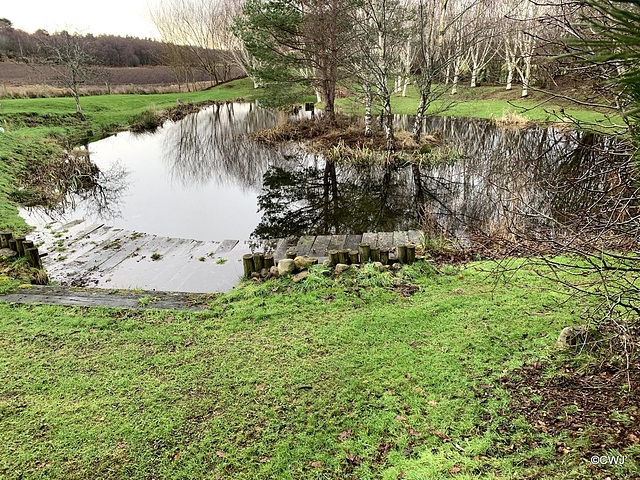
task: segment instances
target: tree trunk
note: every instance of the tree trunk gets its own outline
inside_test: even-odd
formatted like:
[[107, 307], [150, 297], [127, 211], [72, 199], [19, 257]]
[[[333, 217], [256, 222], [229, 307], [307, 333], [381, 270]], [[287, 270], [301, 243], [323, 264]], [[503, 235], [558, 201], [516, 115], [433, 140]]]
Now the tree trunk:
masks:
[[472, 69], [471, 79], [470, 86], [471, 88], [475, 88], [477, 85], [477, 81], [478, 69], [476, 65], [474, 65]]
[[524, 71], [522, 77], [522, 90], [521, 97], [528, 97], [528, 90], [530, 81], [531, 71], [531, 57], [527, 55], [524, 59], [525, 65]]
[[389, 93], [385, 91], [383, 103], [384, 121], [384, 128], [386, 140], [387, 148], [388, 151], [393, 151], [395, 148], [395, 140], [393, 126], [393, 117], [391, 112], [390, 97]]
[[412, 133], [412, 138], [416, 144], [420, 144], [424, 120], [424, 115], [427, 105], [428, 97], [430, 93], [431, 84], [429, 84], [419, 88], [420, 92], [420, 97], [418, 109], [417, 109], [415, 121]]
[[507, 61], [507, 73], [506, 86], [506, 90], [510, 90], [512, 89], [513, 75], [513, 71], [514, 69], [513, 64], [511, 61]]
[[365, 123], [365, 129], [364, 133], [365, 137], [372, 137], [372, 94], [370, 85], [365, 85], [364, 90], [365, 88], [365, 115], [364, 119]]

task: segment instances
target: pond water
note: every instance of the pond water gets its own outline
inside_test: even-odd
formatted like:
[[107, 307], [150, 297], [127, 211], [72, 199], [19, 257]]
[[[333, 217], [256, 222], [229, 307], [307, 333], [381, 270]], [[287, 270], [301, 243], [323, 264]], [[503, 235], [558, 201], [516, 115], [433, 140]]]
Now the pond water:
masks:
[[[602, 153], [611, 148], [609, 140], [583, 133], [546, 128], [514, 129], [498, 127], [486, 121], [440, 117], [428, 118], [424, 130], [446, 146], [418, 166], [359, 166], [326, 163], [322, 157], [302, 152], [294, 143], [273, 150], [246, 139], [247, 132], [276, 125], [291, 116], [247, 104], [230, 103], [212, 106], [176, 122], [168, 122], [155, 133], [137, 134], [125, 132], [88, 145], [90, 156], [102, 171], [99, 189], [77, 196], [58, 213], [65, 221], [80, 218], [105, 222], [116, 227], [171, 237], [219, 240], [292, 236], [308, 234], [353, 233], [415, 229], [429, 223], [462, 237], [470, 230], [488, 231], [497, 228], [515, 212], [531, 214], [528, 221], [535, 224], [586, 208], [592, 202], [587, 189], [571, 189], [574, 180], [604, 165], [588, 182], [594, 188], [602, 182], [607, 165]], [[396, 123], [410, 130], [412, 117], [397, 116]], [[50, 220], [31, 211], [29, 221], [42, 223]]]

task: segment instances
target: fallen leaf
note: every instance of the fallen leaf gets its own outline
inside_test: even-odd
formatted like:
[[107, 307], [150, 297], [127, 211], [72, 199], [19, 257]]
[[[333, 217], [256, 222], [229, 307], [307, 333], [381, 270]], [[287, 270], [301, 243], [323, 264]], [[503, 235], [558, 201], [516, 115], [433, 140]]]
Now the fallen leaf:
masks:
[[416, 392], [420, 392], [423, 390], [419, 387], [413, 387], [413, 388]]
[[639, 438], [635, 435], [631, 433], [628, 437], [631, 442], [634, 443], [640, 443], [640, 438]]
[[406, 376], [407, 379], [411, 379], [411, 374], [409, 373], [407, 373]]
[[263, 385], [256, 385], [256, 389], [260, 391], [263, 391], [265, 388], [265, 386]]
[[180, 453], [176, 453], [173, 457], [174, 462], [175, 461], [178, 461], [180, 458]]
[[314, 461], [316, 462], [311, 462], [310, 466], [316, 468], [320, 468], [322, 467], [322, 463], [320, 462]]
[[431, 429], [430, 433], [439, 437], [445, 442], [450, 441], [450, 439], [447, 435], [440, 431], [432, 430]]
[[461, 470], [461, 468], [457, 467], [454, 466], [447, 471], [452, 474], [456, 474], [460, 472]]
[[433, 400], [429, 400], [428, 403], [431, 407], [437, 408], [438, 406], [438, 404]]
[[341, 442], [345, 440], [347, 438], [352, 434], [352, 432], [351, 428], [349, 428], [345, 431], [341, 432], [338, 436], [338, 441]]
[[268, 456], [267, 456], [263, 456], [260, 458], [260, 462], [263, 463], [265, 463], [271, 460], [273, 458]]
[[345, 457], [350, 463], [357, 465], [361, 464], [362, 461], [357, 455], [353, 454], [346, 454]]
[[95, 328], [93, 328], [89, 330], [91, 333], [94, 333], [99, 331], [99, 329]]
[[227, 456], [227, 455], [224, 451], [218, 450], [216, 452], [217, 457], [222, 458], [226, 458]]
[[410, 428], [409, 430], [408, 428], [408, 434], [411, 436], [417, 437], [421, 436], [421, 432], [415, 430]]
[[403, 417], [398, 415], [398, 416], [395, 417], [395, 419], [396, 421], [405, 422], [407, 421], [407, 419]]

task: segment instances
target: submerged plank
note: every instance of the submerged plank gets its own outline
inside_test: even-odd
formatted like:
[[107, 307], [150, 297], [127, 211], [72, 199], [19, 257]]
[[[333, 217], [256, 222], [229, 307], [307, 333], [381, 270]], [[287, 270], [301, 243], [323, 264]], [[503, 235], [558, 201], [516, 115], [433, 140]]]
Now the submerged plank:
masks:
[[424, 239], [424, 236], [422, 232], [418, 230], [409, 230], [407, 233], [409, 242], [411, 242], [415, 244], [419, 244], [423, 243]]
[[339, 250], [344, 248], [344, 246], [346, 239], [346, 235], [333, 235], [330, 241], [329, 245], [328, 250]]
[[312, 246], [316, 238], [315, 236], [302, 236], [299, 240], [296, 246], [297, 254], [300, 256], [305, 256], [309, 255]]
[[378, 232], [378, 246], [382, 248], [382, 247], [391, 248], [394, 246], [393, 243], [393, 232]]
[[377, 233], [373, 232], [367, 232], [362, 235], [362, 242], [371, 244], [370, 245], [370, 247], [375, 248], [378, 246], [378, 240]]
[[393, 246], [395, 247], [399, 245], [404, 245], [409, 242], [408, 241], [408, 236], [406, 231], [394, 231], [393, 234]]
[[362, 240], [362, 235], [355, 234], [351, 234], [346, 236], [344, 247], [345, 249], [354, 250], [358, 250], [358, 247]]
[[328, 256], [327, 252], [331, 238], [331, 235], [320, 235], [322, 236], [317, 236], [310, 252], [310, 256], [317, 257], [324, 257]]

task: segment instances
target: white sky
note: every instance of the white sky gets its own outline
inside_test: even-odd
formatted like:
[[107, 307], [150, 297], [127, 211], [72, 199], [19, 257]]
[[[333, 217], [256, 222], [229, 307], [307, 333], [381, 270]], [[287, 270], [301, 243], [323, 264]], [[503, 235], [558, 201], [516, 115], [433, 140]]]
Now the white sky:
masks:
[[32, 32], [40, 28], [52, 32], [65, 29], [71, 32], [91, 33], [95, 35], [104, 34], [111, 34], [123, 36], [129, 35], [144, 38], [158, 38], [158, 34], [148, 15], [148, 5], [153, 5], [156, 1], [146, 0], [109, 0], [105, 1], [85, 0], [3, 0], [0, 9], [0, 18], [6, 18], [12, 21], [14, 28]]

